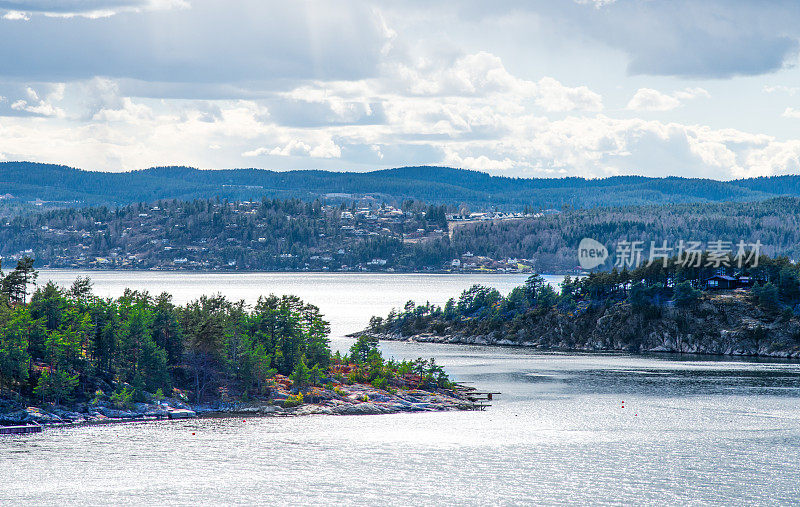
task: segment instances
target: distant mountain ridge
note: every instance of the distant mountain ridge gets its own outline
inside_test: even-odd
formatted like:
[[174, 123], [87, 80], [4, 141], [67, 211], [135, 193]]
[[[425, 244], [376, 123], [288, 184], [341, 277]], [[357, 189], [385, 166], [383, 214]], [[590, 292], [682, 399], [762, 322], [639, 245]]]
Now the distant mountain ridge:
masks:
[[405, 167], [367, 172], [297, 171], [275, 171], [260, 169], [201, 170], [182, 166], [159, 167], [120, 173], [87, 171], [59, 165], [24, 162], [2, 162], [0, 166], [0, 195], [11, 194], [14, 200], [26, 202], [38, 200], [72, 206], [101, 205], [113, 206], [164, 199], [188, 199], [217, 197], [238, 200], [269, 198], [296, 198], [311, 200], [331, 194], [349, 194], [355, 197], [372, 196], [378, 200], [395, 201], [414, 199], [440, 204], [465, 205], [475, 209], [494, 207], [509, 210], [519, 210], [526, 206], [534, 208], [560, 208], [565, 205], [577, 208], [607, 206], [734, 201], [739, 202], [758, 201], [782, 195], [800, 196], [800, 175], [765, 177], [727, 181], [671, 177], [618, 176], [600, 179], [588, 179], [576, 177], [554, 178], [517, 178], [494, 176], [478, 171], [432, 166]]

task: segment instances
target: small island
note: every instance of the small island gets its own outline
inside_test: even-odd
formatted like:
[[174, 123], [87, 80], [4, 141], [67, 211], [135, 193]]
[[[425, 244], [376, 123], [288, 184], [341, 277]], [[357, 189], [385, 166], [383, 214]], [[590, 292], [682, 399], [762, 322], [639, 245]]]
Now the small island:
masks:
[[450, 381], [441, 366], [432, 359], [397, 361], [383, 358], [374, 339], [365, 336], [357, 339], [347, 354], [332, 353], [328, 342], [329, 326], [316, 307], [292, 296], [262, 296], [251, 309], [243, 301], [233, 302], [220, 295], [204, 296], [183, 306], [173, 305], [171, 295], [126, 290], [120, 298], [100, 298], [93, 294], [90, 279], [77, 279], [68, 290], [49, 282], [28, 295], [28, 289], [38, 277], [31, 258], [24, 258], [0, 282], [0, 425], [41, 424], [76, 424], [145, 419], [174, 419], [206, 414], [302, 415], [307, 414], [372, 414], [417, 411], [463, 410], [476, 408], [464, 388]]
[[429, 304], [419, 305], [410, 300], [401, 311], [392, 311], [387, 317], [373, 317], [365, 333], [379, 339], [466, 344], [520, 346], [549, 350], [576, 351], [613, 351], [635, 353], [664, 352], [785, 358], [800, 358], [800, 269], [787, 258], [760, 257], [755, 267], [736, 269], [734, 258], [724, 258], [715, 266], [709, 264], [709, 253], [704, 253], [696, 266], [686, 266], [678, 257], [641, 266], [633, 270], [596, 272], [579, 279], [565, 278], [558, 292], [539, 275], [530, 276], [525, 283], [504, 296], [494, 289], [476, 285], [463, 292], [458, 300], [450, 299], [444, 307]]

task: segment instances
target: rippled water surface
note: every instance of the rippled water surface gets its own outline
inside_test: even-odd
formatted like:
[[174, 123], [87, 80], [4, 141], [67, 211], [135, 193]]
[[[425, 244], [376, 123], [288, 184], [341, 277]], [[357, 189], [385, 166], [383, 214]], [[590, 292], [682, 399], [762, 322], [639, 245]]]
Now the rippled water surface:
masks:
[[[129, 503], [256, 503], [469, 504], [484, 503], [797, 504], [800, 500], [800, 364], [681, 356], [633, 356], [614, 354], [545, 354], [523, 349], [385, 342], [384, 354], [397, 357], [435, 356], [456, 379], [503, 393], [486, 412], [431, 413], [372, 416], [315, 416], [296, 418], [226, 418], [84, 427], [0, 439], [0, 504]], [[173, 292], [178, 303], [212, 290], [252, 302], [259, 292], [294, 293], [319, 305], [332, 322], [334, 348], [346, 349], [351, 341], [341, 335], [364, 326], [372, 313], [383, 314], [411, 299], [442, 303], [473, 283], [492, 285], [504, 292], [524, 280], [524, 276], [368, 275], [210, 275], [94, 273], [97, 293], [116, 296], [125, 285]], [[75, 272], [47, 272], [41, 279], [72, 280]]]

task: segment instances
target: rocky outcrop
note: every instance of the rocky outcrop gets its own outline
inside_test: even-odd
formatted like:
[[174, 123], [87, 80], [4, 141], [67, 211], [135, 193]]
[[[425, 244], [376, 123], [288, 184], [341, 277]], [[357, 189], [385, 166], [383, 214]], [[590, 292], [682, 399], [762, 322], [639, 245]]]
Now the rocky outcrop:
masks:
[[79, 404], [68, 408], [58, 406], [24, 407], [8, 400], [0, 400], [0, 425], [22, 425], [32, 423], [43, 425], [70, 425], [164, 419], [181, 419], [204, 415], [259, 416], [295, 416], [319, 414], [334, 415], [359, 415], [430, 411], [463, 410], [474, 408], [472, 403], [457, 391], [443, 390], [430, 391], [415, 389], [400, 389], [389, 391], [362, 384], [343, 385], [339, 384], [332, 390], [316, 387], [306, 393], [313, 402], [294, 407], [281, 406], [287, 396], [278, 387], [268, 399], [255, 402], [220, 402], [192, 406], [179, 400], [170, 398], [150, 403], [137, 403], [125, 409], [118, 408], [102, 403]]
[[746, 294], [729, 293], [706, 296], [690, 308], [661, 307], [635, 310], [627, 303], [590, 307], [572, 314], [565, 314], [554, 310], [505, 325], [499, 329], [485, 330], [481, 323], [465, 322], [450, 324], [441, 333], [423, 332], [410, 337], [394, 333], [367, 333], [386, 340], [410, 340], [424, 342], [522, 346], [554, 350], [587, 351], [668, 352], [785, 358], [800, 358], [800, 321], [796, 316], [783, 313], [766, 311], [754, 304]]
[[9, 400], [0, 400], [0, 425], [21, 425], [33, 423], [44, 425], [77, 425], [91, 423], [120, 422], [138, 420], [147, 420], [186, 417], [192, 417], [196, 415], [186, 404], [178, 400], [167, 399], [163, 401], [151, 403], [137, 403], [127, 408], [119, 408], [103, 403], [90, 403], [76, 404], [68, 406], [44, 405], [40, 407], [28, 406], [23, 406]]

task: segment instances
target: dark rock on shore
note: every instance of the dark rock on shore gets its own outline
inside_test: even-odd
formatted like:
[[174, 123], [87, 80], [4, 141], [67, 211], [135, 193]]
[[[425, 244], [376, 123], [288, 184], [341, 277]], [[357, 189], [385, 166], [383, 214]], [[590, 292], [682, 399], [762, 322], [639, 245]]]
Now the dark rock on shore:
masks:
[[797, 317], [764, 310], [756, 305], [745, 294], [729, 293], [705, 297], [690, 308], [661, 307], [655, 315], [636, 311], [627, 303], [618, 303], [608, 306], [600, 306], [569, 314], [562, 313], [555, 309], [528, 319], [514, 328], [504, 327], [492, 329], [475, 322], [462, 322], [445, 326], [438, 322], [419, 333], [409, 336], [396, 333], [363, 333], [385, 340], [411, 340], [419, 342], [522, 346], [550, 350], [577, 351], [620, 351], [637, 353], [664, 352], [800, 359], [800, 321]]
[[255, 402], [233, 402], [195, 405], [191, 406], [179, 400], [170, 398], [152, 403], [137, 403], [126, 409], [117, 408], [103, 404], [87, 404], [71, 407], [52, 406], [34, 407], [22, 407], [8, 400], [0, 400], [0, 425], [23, 425], [33, 423], [44, 425], [69, 425], [163, 419], [181, 419], [204, 415], [295, 416], [318, 414], [337, 415], [359, 415], [430, 411], [465, 410], [473, 408], [473, 404], [458, 392], [449, 390], [427, 391], [415, 389], [402, 389], [390, 392], [368, 385], [355, 384], [351, 385], [338, 385], [332, 392], [322, 388], [312, 388], [309, 394], [319, 401], [288, 408], [274, 403], [282, 403], [286, 393], [275, 392], [276, 398]]

